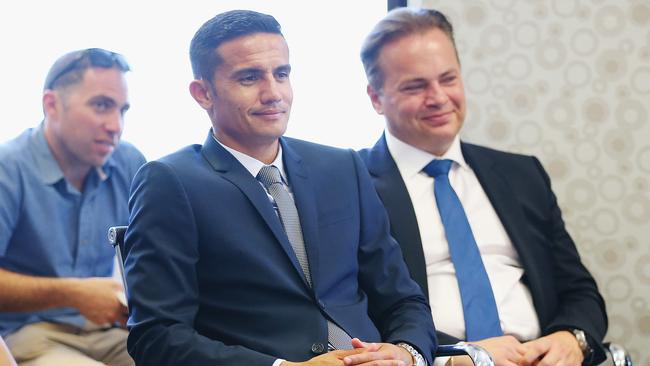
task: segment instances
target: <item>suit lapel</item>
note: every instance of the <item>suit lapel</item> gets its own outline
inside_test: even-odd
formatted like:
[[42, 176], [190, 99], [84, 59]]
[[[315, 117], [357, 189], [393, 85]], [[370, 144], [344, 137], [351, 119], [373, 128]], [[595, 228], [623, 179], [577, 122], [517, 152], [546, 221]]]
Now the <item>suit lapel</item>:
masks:
[[489, 154], [487, 154], [483, 151], [479, 152], [476, 147], [470, 144], [462, 143], [461, 146], [463, 154], [467, 162], [473, 170], [511, 240], [519, 255], [523, 266], [526, 268], [532, 268], [535, 258], [530, 258], [529, 252], [526, 245], [527, 237], [525, 230], [526, 222], [522, 220], [525, 216], [516, 198], [513, 197], [513, 190], [510, 185], [507, 178], [507, 173], [508, 167], [502, 165]]
[[417, 220], [409, 194], [399, 171], [386, 145], [385, 137], [383, 135], [372, 149], [368, 151], [366, 164], [371, 175], [378, 193], [387, 210], [391, 225], [391, 233], [401, 246], [403, 255], [412, 277], [421, 287], [424, 294], [429, 298], [425, 259]]
[[291, 147], [286, 139], [282, 138], [280, 140], [282, 145], [283, 153], [283, 161], [299, 216], [305, 248], [307, 254], [312, 282], [312, 286], [315, 287], [319, 277], [318, 224], [318, 218], [316, 200], [316, 181], [310, 178], [307, 167], [303, 163], [302, 159]]
[[203, 156], [213, 168], [216, 171], [224, 178], [239, 188], [242, 193], [246, 196], [262, 217], [267, 225], [290, 259], [293, 265], [306, 283], [302, 270], [287, 236], [275, 211], [269, 202], [269, 198], [263, 188], [255, 178], [251, 177], [250, 173], [239, 163], [236, 158], [215, 141], [211, 130], [201, 150]]

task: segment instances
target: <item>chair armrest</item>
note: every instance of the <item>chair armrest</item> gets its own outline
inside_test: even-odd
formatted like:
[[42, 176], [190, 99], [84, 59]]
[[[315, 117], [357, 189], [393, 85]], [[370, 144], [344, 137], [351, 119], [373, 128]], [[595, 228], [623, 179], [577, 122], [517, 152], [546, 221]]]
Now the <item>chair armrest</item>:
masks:
[[608, 351], [611, 356], [612, 360], [614, 366], [631, 366], [633, 365], [631, 357], [623, 347], [615, 343], [605, 342], [603, 344], [604, 348]]
[[475, 366], [494, 366], [494, 363], [489, 353], [484, 349], [478, 346], [471, 344], [457, 344], [453, 345], [439, 345], [436, 350], [435, 357], [462, 356], [469, 356], [472, 360]]
[[108, 239], [110, 244], [114, 247], [119, 246], [121, 250], [124, 242], [124, 237], [127, 227], [128, 226], [113, 226], [115, 227], [110, 227], [108, 231]]
[[128, 292], [124, 270], [124, 264], [123, 260], [122, 251], [124, 244], [124, 239], [127, 226], [116, 226], [114, 227], [110, 227], [108, 231], [108, 239], [110, 244], [114, 247], [117, 259], [118, 265], [118, 269], [122, 279], [122, 283], [126, 294], [128, 297]]

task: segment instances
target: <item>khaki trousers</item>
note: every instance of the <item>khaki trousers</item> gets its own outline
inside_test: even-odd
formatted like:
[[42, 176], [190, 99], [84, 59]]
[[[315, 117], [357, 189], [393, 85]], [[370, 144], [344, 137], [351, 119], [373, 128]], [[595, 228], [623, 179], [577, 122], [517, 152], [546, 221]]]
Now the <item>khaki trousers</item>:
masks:
[[103, 365], [116, 366], [133, 366], [134, 362], [127, 353], [126, 347], [127, 331], [119, 328], [97, 329], [82, 329], [69, 325], [41, 322], [24, 326], [17, 331], [7, 336], [5, 340], [19, 366], [99, 366]]

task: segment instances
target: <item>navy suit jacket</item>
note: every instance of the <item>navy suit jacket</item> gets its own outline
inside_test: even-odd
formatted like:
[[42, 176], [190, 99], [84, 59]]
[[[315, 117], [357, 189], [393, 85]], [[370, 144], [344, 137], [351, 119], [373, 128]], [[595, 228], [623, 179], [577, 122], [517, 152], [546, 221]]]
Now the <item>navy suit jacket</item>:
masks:
[[309, 287], [281, 224], [263, 187], [235, 158], [214, 140], [210, 134], [203, 146], [195, 145], [143, 166], [134, 179], [130, 202], [130, 222], [125, 241], [125, 265], [130, 307], [128, 350], [138, 365], [271, 365], [277, 357], [297, 362], [309, 359], [327, 350], [326, 316], [354, 337], [373, 342], [407, 342], [417, 347], [430, 363], [436, 344], [430, 309], [419, 287], [410, 277], [399, 247], [390, 235], [387, 217], [366, 170], [356, 152], [332, 148], [282, 137], [283, 160], [300, 218], [313, 285]]
[[[607, 320], [604, 302], [591, 275], [582, 263], [574, 243], [566, 230], [549, 178], [539, 161], [534, 157], [508, 153], [461, 142], [462, 155], [475, 173], [517, 251], [525, 271], [523, 280], [530, 290], [543, 335], [562, 329], [578, 328], [585, 331], [595, 352], [593, 362], [604, 360], [605, 354], [600, 344], [606, 332]], [[382, 136], [372, 149], [361, 150], [360, 154], [368, 168], [375, 186], [389, 214], [392, 234], [402, 248], [403, 254], [412, 276], [428, 296], [445, 296], [428, 293], [426, 268], [417, 219], [406, 186]], [[460, 340], [438, 331], [438, 338], [441, 343], [454, 343]]]

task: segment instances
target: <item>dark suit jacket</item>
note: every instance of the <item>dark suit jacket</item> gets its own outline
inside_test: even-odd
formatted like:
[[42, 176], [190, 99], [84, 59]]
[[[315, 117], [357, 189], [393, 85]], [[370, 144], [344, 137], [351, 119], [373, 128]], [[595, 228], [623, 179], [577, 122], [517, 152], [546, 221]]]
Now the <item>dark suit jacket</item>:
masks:
[[364, 166], [356, 152], [332, 148], [282, 137], [283, 160], [300, 217], [313, 285], [309, 288], [281, 224], [263, 188], [239, 162], [209, 135], [204, 145], [195, 145], [143, 166], [133, 181], [130, 204], [130, 222], [125, 241], [125, 263], [130, 309], [128, 348], [137, 365], [271, 365], [277, 357], [296, 361], [308, 360], [327, 349], [327, 316], [351, 335], [367, 341], [407, 342], [417, 347], [430, 362], [436, 345], [430, 310], [420, 288], [410, 277], [398, 245], [390, 235], [387, 217]]
[[[533, 157], [502, 152], [471, 144], [461, 143], [463, 156], [474, 171], [501, 221], [518, 253], [525, 271], [524, 280], [530, 290], [543, 334], [547, 334], [561, 329], [578, 328], [585, 331], [595, 352], [595, 361], [605, 358], [600, 344], [606, 332], [607, 320], [604, 302], [591, 275], [581, 262], [576, 248], [566, 229], [548, 176], [538, 160]], [[373, 148], [362, 150], [360, 154], [368, 168], [376, 188], [388, 212], [391, 224], [391, 232], [402, 248], [403, 254], [412, 276], [428, 296], [444, 296], [444, 294], [429, 294], [425, 263], [417, 219], [406, 186], [382, 136]], [[441, 343], [454, 343], [460, 340], [440, 332], [437, 337]]]

